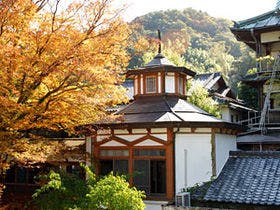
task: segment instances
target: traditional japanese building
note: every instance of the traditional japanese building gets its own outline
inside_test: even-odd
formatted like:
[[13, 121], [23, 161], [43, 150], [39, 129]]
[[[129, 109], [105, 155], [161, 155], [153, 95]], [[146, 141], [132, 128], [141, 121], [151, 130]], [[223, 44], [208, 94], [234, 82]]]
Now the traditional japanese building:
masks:
[[[134, 81], [134, 100], [116, 113], [120, 117], [114, 122], [106, 122], [87, 126], [92, 132], [87, 138], [87, 151], [91, 153], [91, 163], [95, 165], [99, 176], [111, 172], [132, 175], [129, 183], [146, 192], [147, 200], [161, 200], [170, 201], [174, 199], [175, 194], [179, 192], [184, 188], [206, 181], [219, 174], [228, 157], [229, 150], [236, 150], [236, 136], [242, 129], [239, 125], [223, 121], [214, 117], [186, 101], [186, 81], [196, 74], [185, 67], [177, 67], [163, 56], [159, 47], [159, 52], [150, 63], [141, 68], [127, 71], [127, 78]], [[159, 204], [158, 209], [161, 209]]]
[[240, 138], [240, 149], [253, 149], [259, 148], [259, 150], [264, 149], [263, 145], [266, 145], [267, 150], [276, 150], [280, 149], [280, 67], [279, 63], [280, 41], [280, 1], [278, 1], [275, 9], [264, 14], [243, 21], [237, 22], [231, 30], [237, 39], [245, 43], [256, 52], [258, 60], [256, 73], [245, 77], [243, 81], [244, 83], [257, 89], [258, 91], [259, 114], [255, 116], [250, 116], [247, 122], [250, 128], [249, 133], [256, 134], [261, 134], [262, 137], [255, 138], [247, 133]]
[[213, 73], [209, 73], [199, 74], [195, 75], [195, 79], [194, 82], [199, 82], [203, 85], [201, 86], [207, 90], [208, 90], [209, 94], [218, 104], [220, 109], [221, 117], [224, 120], [228, 122], [232, 122], [237, 123], [248, 118], [248, 115], [251, 115], [257, 111], [253, 109], [248, 107], [247, 107], [245, 103], [237, 98], [235, 94], [232, 90], [226, 83], [221, 73], [219, 72], [215, 72]]

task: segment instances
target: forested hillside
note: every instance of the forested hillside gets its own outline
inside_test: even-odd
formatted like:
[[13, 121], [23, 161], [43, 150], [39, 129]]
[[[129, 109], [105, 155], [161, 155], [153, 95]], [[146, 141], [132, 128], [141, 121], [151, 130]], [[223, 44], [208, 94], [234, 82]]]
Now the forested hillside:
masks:
[[[193, 70], [198, 73], [213, 72], [222, 72], [224, 76], [228, 81], [230, 86], [236, 91], [238, 81], [246, 74], [247, 70], [255, 67], [254, 52], [249, 50], [249, 48], [242, 43], [237, 41], [234, 36], [230, 31], [230, 27], [234, 24], [232, 21], [224, 19], [211, 17], [206, 13], [189, 8], [182, 10], [172, 10], [153, 12], [137, 18], [132, 21], [130, 25], [137, 25], [135, 32], [137, 36], [141, 35], [150, 39], [149, 41], [157, 39], [157, 30], [160, 29], [162, 33], [163, 47], [163, 54], [177, 65], [183, 65]], [[129, 68], [134, 68], [142, 65], [153, 57], [157, 53], [156, 48], [156, 44], [141, 54], [135, 55], [133, 50], [130, 51], [134, 57], [130, 62]]]

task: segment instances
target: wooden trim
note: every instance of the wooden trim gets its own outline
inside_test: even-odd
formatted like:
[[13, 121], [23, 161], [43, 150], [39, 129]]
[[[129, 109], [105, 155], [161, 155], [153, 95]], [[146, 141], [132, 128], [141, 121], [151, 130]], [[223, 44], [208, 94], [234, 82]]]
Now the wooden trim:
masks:
[[[138, 93], [138, 76], [134, 76], [134, 82], [133, 80], [134, 86], [134, 95], [137, 95]], [[137, 88], [135, 87], [136, 85], [137, 83]]]
[[161, 79], [162, 87], [161, 85], [163, 95], [165, 92], [166, 94], [165, 87], [165, 72], [162, 72], [161, 75]]
[[[94, 142], [93, 152], [94, 160], [95, 160], [94, 164], [96, 167], [96, 173], [99, 174], [100, 172], [100, 160], [128, 160], [128, 172], [131, 176], [134, 171], [134, 160], [160, 160], [165, 161], [166, 167], [166, 193], [163, 195], [169, 199], [172, 199], [174, 195], [174, 167], [173, 134], [173, 128], [167, 128], [165, 132], [159, 134], [166, 134], [167, 138], [167, 141], [155, 137], [150, 134], [151, 129], [147, 129], [148, 134], [134, 141], [130, 142], [116, 136], [111, 136], [105, 140], [98, 142]], [[134, 156], [134, 149], [160, 149], [165, 150], [165, 156]], [[128, 156], [100, 156], [100, 150], [128, 150], [129, 152]], [[156, 146], [137, 146], [135, 145], [142, 142], [148, 139], [154, 141], [162, 145]], [[123, 144], [126, 146], [101, 146], [105, 143], [110, 141], [114, 140]], [[129, 179], [130, 186], [133, 185], [133, 175]]]
[[186, 81], [187, 83], [186, 76], [183, 76], [183, 95], [186, 95], [186, 93], [188, 90], [187, 91], [187, 86]]
[[166, 146], [133, 146], [133, 149], [144, 149], [142, 150], [147, 149], [166, 149]]
[[100, 156], [99, 154], [98, 158], [99, 162], [101, 160], [129, 160], [129, 156]]
[[92, 160], [94, 167], [95, 165], [95, 170], [97, 175], [99, 175], [100, 171], [99, 172], [100, 168], [98, 164], [99, 152], [99, 148], [98, 146], [94, 146], [93, 151], [93, 162]]
[[96, 143], [96, 145], [101, 146], [101, 145], [109, 142], [113, 140], [125, 145], [126, 146], [132, 145], [131, 144], [131, 142], [127, 141], [124, 139], [118, 137], [114, 135], [115, 136], [110, 136], [109, 138], [103, 139], [103, 140]]
[[147, 134], [147, 135], [140, 138], [132, 142], [131, 141], [131, 145], [132, 145], [136, 146], [135, 145], [145, 141], [149, 139], [154, 141], [163, 145], [166, 145], [167, 143], [167, 142], [163, 140], [150, 135], [151, 134]]
[[175, 85], [174, 83], [175, 87], [175, 94], [179, 94], [179, 83], [178, 79], [179, 81], [179, 77], [178, 73], [175, 73], [174, 75], [174, 79]]
[[128, 146], [120, 147], [122, 146], [99, 146], [99, 150], [129, 150], [130, 147]]
[[134, 160], [166, 160], [166, 157], [164, 156], [165, 157], [161, 156], [134, 156]]
[[[151, 73], [143, 75], [143, 94], [157, 94], [159, 93], [158, 88], [158, 77], [157, 73]], [[147, 77], [155, 77], [155, 84], [156, 88], [155, 91], [157, 92], [147, 93], [146, 87], [147, 89], [147, 86], [146, 81]]]
[[137, 82], [138, 84], [138, 88], [137, 86], [138, 90], [138, 91], [137, 95], [141, 94], [141, 77], [139, 74]]
[[172, 200], [174, 197], [175, 186], [174, 173], [174, 135], [173, 128], [169, 129], [168, 130], [168, 142], [170, 142], [166, 149], [166, 197], [170, 200]]

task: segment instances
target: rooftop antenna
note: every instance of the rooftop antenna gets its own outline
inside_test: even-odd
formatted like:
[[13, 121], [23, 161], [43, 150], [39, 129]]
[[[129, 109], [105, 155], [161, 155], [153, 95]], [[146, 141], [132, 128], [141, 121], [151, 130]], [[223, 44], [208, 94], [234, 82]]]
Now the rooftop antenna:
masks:
[[158, 38], [159, 42], [158, 51], [159, 55], [161, 52], [161, 33], [159, 29], [158, 30]]

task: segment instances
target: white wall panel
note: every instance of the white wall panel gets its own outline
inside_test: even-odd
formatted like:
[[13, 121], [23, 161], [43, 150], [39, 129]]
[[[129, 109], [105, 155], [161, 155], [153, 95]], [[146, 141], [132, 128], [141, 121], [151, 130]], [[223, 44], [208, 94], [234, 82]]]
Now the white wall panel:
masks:
[[179, 192], [183, 188], [193, 186], [197, 183], [206, 182], [204, 181], [209, 181], [212, 175], [212, 170], [211, 147], [211, 134], [176, 134], [175, 145], [175, 166], [176, 188], [176, 193]]
[[216, 163], [217, 175], [220, 173], [229, 156], [229, 151], [236, 151], [237, 148], [236, 143], [236, 136], [234, 135], [220, 134], [216, 134], [215, 141], [216, 139]]

